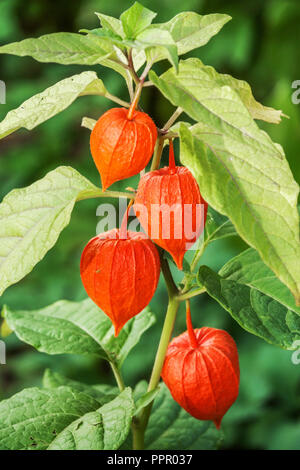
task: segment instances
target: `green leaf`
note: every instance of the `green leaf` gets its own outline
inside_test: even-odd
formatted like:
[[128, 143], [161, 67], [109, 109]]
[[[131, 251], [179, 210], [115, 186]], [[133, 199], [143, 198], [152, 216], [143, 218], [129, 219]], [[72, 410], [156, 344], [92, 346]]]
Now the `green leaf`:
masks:
[[77, 392], [81, 392], [92, 397], [98, 401], [102, 405], [109, 402], [115, 398], [119, 393], [118, 388], [107, 385], [100, 384], [94, 385], [89, 385], [73, 380], [69, 379], [58, 373], [54, 372], [49, 369], [46, 369], [43, 378], [43, 387], [47, 389], [55, 389], [62, 386], [67, 386]]
[[195, 66], [195, 68], [200, 68], [205, 74], [210, 82], [211, 86], [217, 85], [218, 86], [228, 86], [238, 94], [241, 100], [248, 110], [253, 119], [257, 119], [272, 123], [278, 124], [281, 121], [282, 111], [267, 107], [255, 100], [250, 85], [246, 82], [235, 78], [227, 74], [219, 74], [213, 67], [204, 65], [200, 59], [188, 59], [189, 66]]
[[75, 170], [69, 167], [60, 167], [47, 174], [44, 178], [25, 188], [13, 190], [5, 197], [0, 205], [0, 237], [1, 241], [0, 256], [0, 295], [11, 285], [17, 282], [30, 272], [33, 268], [55, 244], [61, 231], [68, 225], [75, 202], [99, 190]]
[[208, 450], [217, 448], [222, 440], [222, 433], [216, 430], [215, 426], [210, 421], [201, 421], [197, 420], [191, 416], [174, 401], [165, 385], [161, 383], [159, 393], [155, 400], [146, 433], [145, 439], [146, 449], [163, 450], [163, 449], [170, 450]]
[[205, 225], [205, 244], [209, 243], [216, 240], [233, 236], [237, 235], [236, 231], [233, 225], [228, 218], [220, 214], [211, 207], [208, 207], [207, 217]]
[[191, 170], [198, 182], [205, 200], [216, 210], [230, 219], [238, 233], [249, 245], [257, 249], [263, 260], [292, 292], [298, 304], [300, 303], [300, 269], [299, 218], [296, 204], [299, 190], [280, 146], [273, 143], [267, 134], [259, 129], [236, 92], [227, 86], [220, 86], [212, 82], [203, 68], [197, 66], [198, 62], [193, 59], [180, 62], [178, 75], [171, 69], [159, 78], [151, 71], [151, 79], [173, 105], [178, 106], [198, 122], [191, 133], [184, 124], [180, 126], [181, 162]]
[[134, 401], [137, 402], [142, 396], [146, 394], [148, 386], [148, 384], [146, 380], [140, 380], [136, 385], [133, 391], [133, 393]]
[[122, 48], [125, 46], [125, 41], [123, 41], [122, 37], [114, 33], [110, 30], [107, 30], [103, 28], [97, 28], [92, 30], [82, 29], [78, 32], [89, 34], [87, 35], [94, 35], [103, 39], [105, 39], [111, 43], [116, 45]]
[[[96, 14], [100, 20], [103, 30], [109, 31], [118, 37], [122, 38], [122, 46], [134, 47], [129, 42], [125, 40], [125, 35], [122, 24], [120, 20], [110, 16], [105, 15], [100, 13], [96, 13]], [[125, 79], [127, 83], [132, 80], [130, 73], [122, 66], [112, 60], [108, 59], [104, 61], [103, 65], [107, 66], [113, 69], [122, 75]], [[133, 48], [133, 61], [136, 71], [138, 71], [145, 61], [146, 57], [144, 51], [142, 50], [137, 51], [135, 48]], [[126, 62], [125, 56], [121, 51], [117, 49], [116, 51], [117, 59], [122, 62]]]
[[[201, 59], [191, 58], [189, 59], [180, 61], [180, 75], [177, 79], [181, 82], [180, 84], [187, 88], [195, 98], [212, 100], [215, 92], [219, 89], [226, 86], [230, 87], [239, 97], [242, 102], [249, 112], [253, 119], [258, 119], [273, 123], [279, 123], [283, 114], [282, 111], [267, 107], [256, 101], [252, 93], [250, 86], [247, 82], [233, 78], [232, 76], [218, 73], [213, 67], [204, 65]], [[164, 74], [161, 78], [167, 76], [170, 80], [172, 71], [170, 70]], [[223, 105], [223, 111], [227, 112], [227, 118], [231, 117], [227, 109]], [[240, 115], [239, 117], [240, 123], [243, 112], [239, 110]], [[219, 101], [227, 98], [219, 97]], [[246, 120], [246, 115], [243, 119]]]
[[117, 338], [114, 337], [114, 330], [110, 319], [88, 298], [80, 302], [60, 301], [40, 310], [26, 311], [13, 311], [4, 306], [4, 314], [8, 324], [21, 340], [31, 345], [40, 351], [50, 354], [61, 354], [65, 353], [80, 354], [95, 354], [120, 366], [131, 350], [138, 342], [141, 336], [154, 322], [154, 316], [148, 308], [133, 318], [125, 325]]
[[212, 74], [216, 76], [216, 81], [221, 85], [227, 85], [237, 92], [239, 96], [253, 118], [253, 119], [262, 120], [271, 123], [277, 124], [281, 122], [281, 117], [283, 116], [287, 117], [281, 110], [277, 110], [270, 107], [265, 106], [257, 101], [254, 97], [250, 86], [247, 82], [240, 80], [234, 78], [229, 75], [218, 74], [214, 69], [210, 67]]
[[300, 307], [296, 306], [293, 296], [289, 290], [262, 261], [257, 251], [251, 248], [246, 250], [226, 263], [222, 268], [219, 273], [223, 278], [247, 285], [247, 286], [258, 290], [262, 293], [274, 299], [288, 309], [300, 315]]
[[63, 386], [67, 386], [78, 392], [84, 393], [94, 398], [102, 405], [111, 401], [118, 396], [119, 392], [118, 387], [105, 384], [88, 385], [84, 383], [74, 380], [68, 378], [56, 372], [51, 371], [50, 369], [46, 369], [44, 373], [43, 380], [43, 387], [48, 389], [52, 389], [57, 388]]
[[98, 79], [95, 72], [85, 72], [69, 77], [59, 82], [27, 100], [20, 106], [16, 109], [9, 112], [0, 124], [0, 139], [21, 128], [31, 130], [42, 123], [69, 107], [79, 96], [95, 94], [105, 96], [107, 91], [104, 86], [102, 81]]
[[0, 336], [3, 338], [5, 338], [9, 336], [13, 332], [9, 327], [6, 320], [4, 319], [3, 319], [0, 324]]
[[[195, 285], [196, 279], [196, 275], [194, 272], [196, 265], [198, 265], [200, 259], [203, 253], [207, 246], [213, 241], [238, 235], [233, 225], [228, 218], [219, 213], [209, 206], [207, 212], [207, 216], [205, 225], [204, 230], [204, 238], [198, 240], [193, 259], [192, 258], [191, 263], [196, 262], [196, 264], [193, 268], [193, 273], [191, 273], [191, 265], [185, 260], [183, 260], [183, 264], [186, 263], [183, 267], [183, 271], [185, 274], [185, 288], [188, 289], [194, 287], [198, 287]], [[170, 256], [170, 261], [173, 258]]]
[[[190, 275], [191, 273], [190, 265], [188, 261], [184, 258], [183, 261], [183, 266], [182, 270], [185, 275]], [[173, 258], [169, 253], [165, 251], [163, 254], [164, 258], [166, 259], [175, 266], [177, 266]]]
[[103, 28], [107, 30], [109, 30], [115, 34], [123, 38], [125, 37], [125, 34], [123, 28], [122, 23], [119, 19], [100, 13], [94, 13], [96, 14], [100, 21]]
[[132, 6], [121, 15], [120, 18], [125, 34], [128, 39], [135, 39], [137, 35], [147, 28], [151, 23], [157, 14], [146, 8], [136, 1]]
[[60, 387], [54, 390], [41, 390], [37, 388], [32, 388], [26, 389], [6, 400], [0, 401], [0, 450], [42, 450], [46, 449], [56, 436], [71, 423], [87, 413], [97, 410], [100, 407], [98, 401], [83, 393], [74, 391], [67, 387]]
[[136, 386], [134, 390], [135, 409], [134, 416], [137, 416], [142, 410], [144, 408], [153, 401], [159, 392], [160, 387], [159, 386], [155, 389], [149, 392], [147, 392], [148, 385], [146, 381], [142, 379]]
[[88, 450], [117, 449], [125, 440], [129, 432], [134, 407], [131, 390], [127, 388], [117, 398], [102, 406], [92, 397], [84, 393], [76, 391], [68, 387], [60, 387], [49, 390], [41, 390], [37, 388], [26, 389], [7, 400], [3, 400], [0, 404], [0, 450], [29, 450], [62, 449], [66, 450], [77, 449]]
[[[175, 50], [174, 45], [176, 45], [176, 63], [173, 59], [173, 65], [177, 64], [177, 56], [184, 54], [207, 43], [211, 37], [218, 33], [224, 24], [228, 22], [231, 18], [230, 16], [221, 14], [214, 14], [202, 16], [192, 12], [181, 12], [168, 22], [152, 25], [148, 27], [145, 33], [151, 35], [152, 30], [154, 30], [154, 40], [155, 38], [155, 32], [157, 29], [169, 34], [167, 38], [169, 43], [171, 36], [173, 48], [171, 51], [175, 59]], [[154, 63], [167, 58], [170, 60], [170, 51], [163, 47], [159, 47], [151, 51], [151, 55], [149, 59]], [[163, 38], [162, 33], [160, 33], [161, 37]]]
[[146, 55], [144, 49], [139, 49], [133, 48], [132, 54], [133, 56], [133, 63], [136, 71], [138, 71], [141, 67], [146, 61]]
[[159, 391], [159, 388], [156, 388], [156, 389], [145, 393], [136, 403], [135, 411], [134, 415], [137, 416], [142, 410], [144, 408], [154, 400]]
[[150, 63], [154, 63], [161, 59], [161, 57], [166, 57], [176, 70], [178, 69], [178, 57], [177, 46], [169, 32], [158, 28], [152, 28], [144, 31], [137, 36], [135, 43], [136, 47], [145, 49], [147, 61]]
[[67, 65], [71, 64], [90, 65], [100, 64], [115, 52], [110, 44], [95, 36], [84, 36], [80, 34], [72, 33], [65, 33], [63, 32], [44, 35], [38, 38], [31, 38], [5, 45], [0, 47], [0, 54], [10, 54], [23, 57], [30, 56], [36, 60], [42, 62], [53, 62]]
[[127, 79], [127, 72], [121, 62], [118, 52], [111, 42], [106, 39], [92, 35], [85, 36], [77, 33], [54, 33], [35, 38], [30, 38], [22, 41], [9, 44], [0, 47], [0, 53], [21, 56], [31, 56], [36, 60], [42, 62], [51, 62], [63, 64], [95, 65], [100, 64], [106, 67], [113, 69]]
[[[92, 303], [87, 301], [80, 302], [80, 307], [77, 302], [61, 301], [57, 302], [43, 309], [28, 311], [11, 311], [6, 305], [2, 308], [7, 322], [11, 329], [15, 332], [19, 339], [31, 345], [38, 350], [50, 354], [61, 354], [65, 353], [88, 355], [93, 354], [108, 360], [107, 354], [98, 342], [95, 331], [99, 325], [99, 321], [93, 319], [93, 315], [98, 314]], [[86, 321], [86, 328], [83, 326]]]
[[95, 79], [90, 82], [87, 86], [80, 94], [80, 96], [94, 95], [107, 97], [110, 95], [109, 94], [102, 80], [97, 77], [97, 75], [95, 75]]
[[[184, 121], [176, 121], [169, 129], [168, 133], [170, 132], [176, 134], [178, 134], [177, 137], [179, 136], [179, 131], [182, 124], [186, 125], [191, 131], [193, 127], [191, 124], [191, 123]], [[164, 139], [167, 141], [163, 143], [165, 144], [163, 145], [169, 145], [168, 140], [169, 139]]]
[[156, 320], [154, 315], [148, 306], [144, 310], [128, 322], [126, 324], [122, 329], [117, 338], [114, 335], [114, 330], [111, 326], [110, 334], [104, 337], [103, 338], [103, 344], [109, 355], [116, 364], [120, 367], [130, 352], [138, 343], [143, 333], [149, 329], [154, 324]]
[[[250, 145], [248, 153], [243, 145], [233, 144], [235, 149], [226, 143], [223, 148], [217, 148], [217, 142], [205, 145], [202, 140], [191, 136], [188, 130], [181, 128], [181, 160], [194, 174], [200, 186], [203, 195], [207, 202], [220, 212], [228, 216], [234, 225], [237, 232], [249, 245], [256, 248], [263, 260], [272, 270], [284, 284], [288, 286], [295, 298], [297, 305], [300, 301], [300, 266], [297, 260], [300, 256], [298, 218], [296, 203], [298, 192], [298, 186], [293, 179], [286, 160], [268, 152], [264, 153], [257, 150], [251, 154]], [[260, 159], [254, 159], [259, 153]], [[225, 147], [232, 150], [225, 151]], [[205, 177], [209, 174], [210, 178]]]
[[199, 282], [205, 287], [208, 294], [212, 297], [246, 330], [272, 344], [287, 349], [295, 349], [294, 341], [300, 340], [300, 316], [270, 296], [255, 288], [234, 280], [224, 278], [205, 266], [201, 266], [198, 274]]
[[104, 405], [96, 411], [88, 413], [73, 422], [57, 436], [49, 446], [47, 450], [114, 450], [119, 448], [126, 439], [129, 432], [134, 408], [131, 389], [127, 387], [119, 396], [112, 401]]
[[171, 34], [177, 46], [179, 55], [184, 54], [194, 49], [205, 45], [213, 36], [217, 34], [226, 23], [231, 20], [230, 16], [223, 14], [211, 14], [203, 16], [193, 12], [181, 12], [169, 21], [164, 23], [154, 25], [160, 29], [164, 29]]

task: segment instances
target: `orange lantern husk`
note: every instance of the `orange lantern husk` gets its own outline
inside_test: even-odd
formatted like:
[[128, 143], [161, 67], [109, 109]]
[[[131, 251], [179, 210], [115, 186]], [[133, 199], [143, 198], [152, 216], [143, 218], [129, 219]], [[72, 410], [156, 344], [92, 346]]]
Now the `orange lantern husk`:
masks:
[[156, 290], [160, 273], [160, 261], [158, 252], [155, 246], [147, 236], [140, 232], [128, 231], [126, 226], [127, 212], [120, 229], [114, 229], [99, 235], [91, 239], [83, 250], [80, 267], [81, 279], [88, 295], [103, 311], [111, 320], [115, 329], [115, 336], [117, 336], [126, 322], [139, 313], [149, 304]]
[[206, 219], [207, 211], [207, 204], [201, 195], [198, 184], [190, 171], [185, 167], [175, 165], [172, 140], [170, 142], [169, 166], [161, 169], [146, 173], [141, 179], [138, 188], [135, 200], [134, 207], [137, 216], [143, 228], [150, 238], [158, 245], [170, 253], [179, 269], [182, 269], [183, 258], [188, 248], [193, 245], [203, 231]]
[[187, 322], [188, 330], [171, 341], [168, 348], [162, 372], [162, 377], [175, 401], [190, 414], [198, 420], [212, 420], [218, 430], [221, 425], [222, 418], [238, 397], [240, 372], [237, 347], [233, 339], [226, 331], [218, 329], [205, 327], [193, 330], [188, 305], [187, 312]]
[[146, 167], [152, 155], [157, 137], [157, 130], [153, 121], [145, 112], [136, 111], [132, 106], [129, 111], [125, 108], [113, 108], [104, 113], [99, 119], [92, 130], [90, 138], [90, 147], [92, 156], [101, 177], [103, 191], [106, 189], [115, 182], [136, 175]]

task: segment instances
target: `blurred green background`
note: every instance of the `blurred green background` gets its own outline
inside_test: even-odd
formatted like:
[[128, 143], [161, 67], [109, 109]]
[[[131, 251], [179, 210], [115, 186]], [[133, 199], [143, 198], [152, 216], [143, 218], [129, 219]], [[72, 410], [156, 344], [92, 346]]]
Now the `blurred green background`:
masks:
[[[250, 83], [257, 99], [270, 106], [281, 109], [290, 116], [279, 125], [259, 124], [278, 142], [283, 146], [296, 179], [300, 181], [300, 167], [298, 157], [300, 142], [300, 107], [291, 103], [291, 83], [300, 77], [300, 55], [299, 40], [300, 4], [298, 0], [241, 1], [201, 0], [142, 0], [144, 5], [159, 13], [157, 21], [165, 21], [181, 11], [192, 10], [202, 14], [215, 13], [228, 13], [233, 19], [209, 44], [191, 53], [221, 72], [231, 74]], [[198, 327], [204, 325], [224, 328], [234, 336], [239, 348], [241, 368], [241, 385], [240, 396], [223, 421], [225, 436], [223, 447], [229, 449], [300, 449], [300, 366], [292, 365], [290, 352], [278, 349], [247, 333], [236, 324], [227, 313], [207, 296], [192, 301], [193, 323]], [[99, 185], [99, 178], [89, 153], [89, 131], [80, 127], [82, 115], [97, 118], [112, 105], [102, 97], [85, 97], [79, 99], [67, 110], [31, 132], [17, 132], [0, 142], [0, 199], [14, 188], [28, 185], [60, 165], [71, 165], [95, 183]], [[69, 227], [62, 233], [57, 244], [30, 274], [18, 284], [9, 288], [0, 300], [15, 309], [40, 308], [60, 299], [80, 300], [85, 297], [79, 274], [79, 259], [84, 245], [95, 233], [97, 223], [96, 210], [99, 200], [83, 201], [75, 209]], [[133, 3], [129, 0], [112, 2], [97, 0], [78, 0], [59, 2], [48, 0], [0, 0], [0, 44], [59, 31], [75, 32], [82, 28], [96, 28], [99, 22], [93, 12], [98, 11], [117, 17]], [[27, 386], [40, 385], [44, 368], [49, 367], [72, 378], [90, 383], [113, 383], [112, 375], [106, 363], [93, 359], [74, 356], [49, 356], [37, 352], [11, 335], [5, 340], [7, 345], [7, 364], [0, 366], [0, 398], [5, 398]], [[0, 105], [0, 119], [26, 99], [61, 79], [83, 71], [85, 67], [38, 63], [30, 58], [0, 56], [1, 79], [7, 84], [7, 105]], [[162, 282], [151, 304], [157, 316], [157, 324], [143, 337], [139, 346], [131, 353], [124, 366], [123, 372], [128, 384], [134, 385], [137, 380], [148, 377], [163, 319], [167, 299]], [[204, 256], [203, 262], [217, 270], [231, 257], [246, 248], [238, 238], [216, 242], [210, 246]], [[142, 106], [161, 126], [168, 118], [173, 109], [154, 89], [148, 88], [144, 93]], [[124, 99], [128, 98], [122, 79], [114, 72], [97, 65], [94, 69], [103, 80], [110, 92]], [[184, 330], [184, 312], [179, 312], [175, 334]], [[137, 179], [133, 178], [114, 187], [136, 186]], [[155, 68], [159, 72], [169, 66], [165, 62]]]

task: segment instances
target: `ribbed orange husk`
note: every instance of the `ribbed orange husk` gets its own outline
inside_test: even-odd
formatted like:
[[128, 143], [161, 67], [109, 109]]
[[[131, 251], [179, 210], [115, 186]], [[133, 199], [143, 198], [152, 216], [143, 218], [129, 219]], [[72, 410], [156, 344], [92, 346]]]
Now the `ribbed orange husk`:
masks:
[[198, 344], [197, 349], [191, 346], [188, 331], [173, 339], [168, 348], [162, 372], [162, 378], [169, 389], [175, 401], [183, 408], [194, 417], [200, 420], [212, 420], [219, 430], [222, 418], [238, 397], [240, 372], [237, 347], [232, 337], [225, 331], [213, 328], [204, 327], [194, 330]]
[[157, 129], [152, 119], [145, 113], [135, 110], [132, 119], [127, 119], [128, 110], [124, 108], [112, 108], [103, 114], [96, 123], [91, 133], [90, 140], [91, 153], [97, 168], [101, 176], [103, 191], [116, 181], [131, 177], [144, 169], [148, 163], [152, 155], [157, 137]]
[[115, 328], [116, 337], [126, 322], [144, 309], [152, 299], [158, 283], [160, 272], [160, 261], [158, 252], [154, 244], [142, 233], [127, 231], [127, 239], [121, 238], [119, 229], [114, 229], [91, 239], [85, 247], [81, 258], [80, 271], [83, 284], [88, 295], [110, 318]]
[[[171, 170], [167, 167], [145, 174], [141, 179], [138, 188], [135, 200], [134, 208], [137, 216], [143, 228], [150, 238], [158, 245], [170, 253], [179, 269], [182, 269], [183, 257], [189, 246], [193, 244], [198, 238], [203, 230], [206, 219], [207, 209], [207, 204], [201, 196], [198, 184], [189, 170], [185, 167], [177, 167]], [[197, 205], [202, 205], [201, 210], [200, 217], [196, 218]], [[190, 227], [195, 234], [186, 233], [186, 226]], [[184, 207], [190, 207], [191, 211], [184, 212]], [[161, 214], [159, 217], [157, 208], [161, 207]], [[170, 210], [174, 206], [174, 212]]]

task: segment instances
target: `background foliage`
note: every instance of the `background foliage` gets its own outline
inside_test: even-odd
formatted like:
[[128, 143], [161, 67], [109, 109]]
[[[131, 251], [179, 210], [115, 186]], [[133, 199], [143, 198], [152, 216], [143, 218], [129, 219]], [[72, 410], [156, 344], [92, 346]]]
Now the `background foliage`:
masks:
[[[204, 14], [217, 12], [230, 14], [234, 18], [209, 44], [192, 54], [218, 70], [249, 82], [258, 100], [289, 115], [279, 126], [260, 123], [270, 134], [273, 140], [283, 146], [296, 180], [300, 182], [300, 167], [298, 157], [300, 142], [300, 107], [291, 103], [292, 81], [300, 79], [298, 67], [300, 56], [298, 40], [300, 15], [300, 5], [297, 0], [241, 1], [201, 0], [144, 0], [143, 5], [159, 12], [158, 21], [166, 21], [180, 11], [191, 10]], [[222, 447], [234, 449], [300, 449], [300, 367], [292, 364], [291, 353], [271, 346], [242, 330], [218, 304], [205, 294], [191, 302], [195, 328], [204, 325], [224, 328], [234, 336], [239, 348], [241, 367], [241, 391], [237, 402], [224, 418], [225, 439]], [[66, 111], [30, 132], [19, 131], [0, 142], [0, 199], [13, 188], [28, 185], [59, 165], [71, 165], [97, 185], [100, 180], [89, 153], [89, 131], [80, 127], [82, 115], [87, 115], [96, 119], [111, 105], [104, 97], [85, 97], [78, 100]], [[73, 214], [71, 224], [65, 229], [56, 245], [30, 275], [6, 291], [1, 300], [13, 309], [37, 309], [61, 299], [80, 300], [86, 296], [80, 280], [78, 265], [81, 252], [85, 244], [95, 233], [97, 221], [96, 212], [97, 200], [80, 202]], [[0, 44], [58, 31], [76, 32], [81, 28], [91, 29], [98, 26], [98, 19], [92, 12], [97, 11], [118, 17], [120, 13], [131, 5], [132, 1], [110, 2], [102, 0], [74, 0], [70, 2], [27, 0], [25, 9], [22, 0], [0, 0]], [[48, 367], [71, 378], [91, 383], [114, 383], [109, 367], [104, 361], [81, 356], [49, 356], [35, 351], [12, 335], [7, 338], [7, 365], [0, 367], [0, 399], [29, 386], [40, 385], [44, 369]], [[26, 99], [61, 79], [85, 70], [85, 67], [38, 63], [30, 58], [0, 56], [1, 79], [7, 84], [7, 105], [0, 105], [0, 119]], [[148, 376], [155, 352], [153, 345], [158, 339], [168, 295], [160, 287], [150, 305], [157, 316], [157, 322], [143, 337], [140, 344], [130, 355], [123, 367], [129, 386]], [[218, 240], [209, 246], [203, 258], [203, 264], [218, 270], [227, 260], [247, 247], [237, 238]], [[154, 88], [144, 90], [142, 106], [160, 127], [168, 118], [172, 109]], [[111, 93], [127, 100], [127, 93], [121, 78], [111, 71], [98, 66], [95, 69]], [[175, 334], [184, 330], [184, 311], [178, 317]], [[158, 73], [164, 70], [164, 65], [153, 67]], [[135, 186], [137, 181], [132, 177], [127, 186]]]

